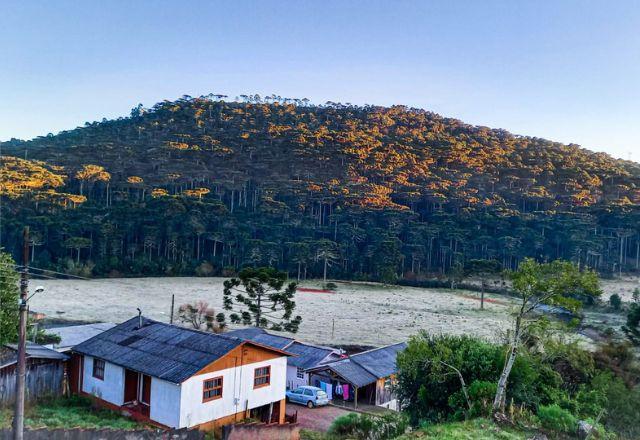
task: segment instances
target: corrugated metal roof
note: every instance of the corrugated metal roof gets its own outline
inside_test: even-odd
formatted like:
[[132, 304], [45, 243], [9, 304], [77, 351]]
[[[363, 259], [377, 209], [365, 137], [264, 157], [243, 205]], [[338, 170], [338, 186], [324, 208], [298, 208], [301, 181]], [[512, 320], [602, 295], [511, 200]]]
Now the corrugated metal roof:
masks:
[[[38, 359], [65, 360], [69, 358], [68, 356], [35, 343], [27, 341], [26, 346], [26, 354], [27, 358]], [[17, 361], [17, 351], [18, 349], [17, 344], [8, 344], [4, 345], [9, 349], [2, 357], [0, 360], [0, 368], [15, 364]]]
[[353, 355], [351, 357], [327, 363], [308, 370], [312, 371], [331, 370], [353, 385], [360, 387], [370, 384], [378, 379], [387, 377], [397, 372], [396, 361], [397, 353], [406, 348], [406, 343], [401, 343], [375, 349]]
[[313, 346], [296, 341], [295, 341], [285, 349], [290, 353], [297, 355], [288, 359], [288, 365], [290, 365], [305, 369], [313, 367], [319, 364], [335, 350]]
[[202, 332], [143, 318], [143, 327], [139, 329], [137, 316], [74, 347], [75, 352], [96, 357], [121, 366], [175, 383], [180, 383], [211, 363], [243, 343], [242, 339], [230, 336]]
[[61, 349], [75, 346], [101, 333], [114, 327], [117, 324], [111, 323], [91, 323], [93, 324], [75, 325], [71, 326], [50, 328], [46, 330], [49, 333], [58, 335], [62, 340], [58, 343], [53, 345], [53, 349]]
[[228, 332], [226, 334], [246, 340], [250, 340], [261, 344], [280, 349], [284, 349], [295, 341], [294, 339], [269, 333], [262, 328], [254, 327], [248, 327], [250, 328], [239, 329]]
[[404, 342], [380, 348], [367, 351], [353, 355], [350, 358], [364, 368], [379, 378], [386, 377], [397, 372], [396, 361], [397, 353], [404, 350], [408, 344]]
[[284, 349], [288, 352], [297, 355], [288, 359], [288, 365], [294, 366], [305, 369], [316, 366], [328, 356], [337, 350], [327, 347], [322, 347], [300, 342], [294, 339], [269, 333], [264, 328], [250, 327], [249, 328], [234, 330], [227, 333], [227, 334], [256, 342], [280, 349]]
[[361, 366], [347, 358], [327, 364], [327, 367], [355, 386], [361, 387], [376, 381], [377, 377], [369, 372]]

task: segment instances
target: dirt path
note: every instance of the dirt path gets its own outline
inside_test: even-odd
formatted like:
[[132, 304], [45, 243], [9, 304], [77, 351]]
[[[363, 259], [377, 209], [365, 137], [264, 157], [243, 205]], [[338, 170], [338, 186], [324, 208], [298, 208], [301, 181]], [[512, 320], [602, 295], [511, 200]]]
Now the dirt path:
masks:
[[[486, 294], [485, 311], [479, 310], [478, 295], [474, 292], [368, 284], [364, 285], [353, 283], [346, 285], [342, 283], [334, 294], [299, 291], [296, 296], [297, 311], [303, 318], [298, 337], [303, 340], [324, 344], [382, 345], [402, 341], [422, 329], [432, 333], [469, 334], [494, 339], [507, 329], [509, 319], [510, 299]], [[186, 278], [155, 278], [105, 279], [86, 281], [64, 280], [47, 280], [37, 281], [47, 290], [31, 299], [31, 309], [56, 318], [121, 322], [137, 314], [136, 307], [141, 308], [146, 316], [163, 321], [169, 321], [171, 295], [175, 295], [176, 308], [183, 303], [203, 300], [218, 311], [222, 310], [223, 278]], [[322, 289], [321, 282], [305, 282], [302, 287], [312, 289]]]

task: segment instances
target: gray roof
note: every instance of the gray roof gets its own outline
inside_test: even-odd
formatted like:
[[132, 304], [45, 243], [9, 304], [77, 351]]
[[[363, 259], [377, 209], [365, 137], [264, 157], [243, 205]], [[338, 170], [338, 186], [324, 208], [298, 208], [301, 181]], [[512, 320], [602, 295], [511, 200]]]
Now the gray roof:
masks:
[[[68, 359], [68, 356], [35, 343], [27, 341], [26, 346], [26, 354], [27, 358], [36, 359], [44, 359], [59, 360], [63, 361]], [[11, 350], [5, 353], [0, 360], [0, 368], [15, 364], [17, 361], [17, 351], [18, 349], [17, 344], [8, 344], [4, 345]]]
[[388, 377], [388, 376], [397, 372], [396, 361], [397, 353], [404, 350], [407, 345], [405, 342], [400, 343], [380, 348], [367, 351], [353, 355], [350, 358], [378, 378]]
[[297, 355], [288, 359], [288, 365], [290, 365], [305, 369], [313, 367], [319, 364], [328, 356], [332, 354], [334, 350], [327, 348], [319, 347], [302, 343], [295, 340], [292, 344], [286, 347], [286, 351], [295, 355]]
[[289, 353], [296, 355], [288, 359], [288, 365], [306, 369], [316, 366], [337, 350], [327, 347], [322, 347], [300, 342], [294, 339], [269, 333], [264, 328], [250, 327], [231, 331], [225, 334], [249, 340], [280, 349], [284, 349]]
[[60, 342], [52, 345], [54, 349], [62, 349], [72, 347], [81, 343], [101, 333], [114, 327], [117, 324], [111, 323], [91, 323], [93, 324], [74, 325], [70, 326], [50, 328], [45, 331], [48, 333], [57, 335], [61, 338]]
[[249, 328], [239, 329], [227, 332], [226, 334], [246, 340], [250, 340], [258, 343], [279, 349], [283, 349], [293, 343], [294, 339], [282, 336], [271, 334], [262, 328], [254, 327], [247, 327]]
[[143, 317], [143, 326], [138, 328], [138, 316], [118, 325], [74, 347], [75, 352], [96, 357], [132, 370], [175, 383], [181, 383], [203, 368], [246, 341], [232, 336], [202, 332], [195, 330], [159, 322]]
[[309, 369], [311, 371], [331, 370], [348, 382], [356, 386], [361, 387], [376, 381], [378, 379], [387, 377], [397, 372], [396, 361], [397, 353], [406, 348], [406, 343], [401, 343], [367, 351], [353, 355], [347, 358], [331, 362]]

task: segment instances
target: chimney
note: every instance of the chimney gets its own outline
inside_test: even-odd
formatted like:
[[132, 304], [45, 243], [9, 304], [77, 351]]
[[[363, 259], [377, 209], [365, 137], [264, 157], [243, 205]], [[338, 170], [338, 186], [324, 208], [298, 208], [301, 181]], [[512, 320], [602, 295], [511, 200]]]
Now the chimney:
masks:
[[143, 323], [142, 312], [140, 308], [137, 308], [138, 314], [138, 318], [139, 322], [138, 329], [141, 329], [143, 325]]

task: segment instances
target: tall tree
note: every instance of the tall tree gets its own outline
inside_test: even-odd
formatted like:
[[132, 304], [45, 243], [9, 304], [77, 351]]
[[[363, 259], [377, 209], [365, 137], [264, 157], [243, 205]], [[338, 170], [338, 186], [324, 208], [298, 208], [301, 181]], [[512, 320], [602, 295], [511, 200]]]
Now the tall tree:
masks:
[[232, 312], [229, 316], [232, 323], [250, 325], [257, 327], [268, 327], [273, 330], [296, 333], [302, 320], [300, 315], [292, 316], [296, 306], [294, 299], [297, 285], [294, 281], [287, 284], [287, 274], [272, 268], [263, 267], [261, 268], [246, 268], [240, 271], [237, 277], [224, 281], [224, 296], [223, 303], [224, 309]]
[[523, 335], [530, 324], [538, 320], [540, 315], [533, 313], [540, 304], [546, 304], [560, 306], [576, 312], [581, 307], [583, 302], [602, 295], [597, 274], [592, 271], [580, 271], [577, 265], [567, 261], [556, 260], [550, 263], [539, 263], [532, 259], [528, 258], [521, 262], [517, 270], [508, 273], [515, 291], [519, 298], [506, 360], [501, 374], [499, 378], [493, 404], [493, 409], [496, 414], [504, 411], [508, 380], [522, 342]]
[[15, 263], [10, 254], [0, 251], [0, 344], [4, 344], [16, 341], [18, 334], [18, 310], [19, 288], [18, 289], [19, 275], [14, 269]]

